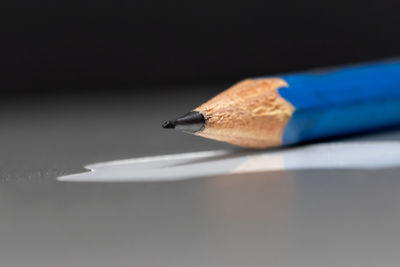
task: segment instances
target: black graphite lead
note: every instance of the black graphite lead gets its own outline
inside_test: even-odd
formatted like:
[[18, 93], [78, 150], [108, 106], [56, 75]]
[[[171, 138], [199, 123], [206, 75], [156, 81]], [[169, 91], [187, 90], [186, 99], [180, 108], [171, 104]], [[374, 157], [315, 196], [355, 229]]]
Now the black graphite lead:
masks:
[[163, 123], [162, 127], [166, 129], [175, 129], [179, 131], [187, 132], [192, 133], [197, 132], [203, 129], [205, 125], [205, 119], [203, 115], [199, 112], [196, 111], [192, 111], [180, 117], [175, 120], [167, 121]]

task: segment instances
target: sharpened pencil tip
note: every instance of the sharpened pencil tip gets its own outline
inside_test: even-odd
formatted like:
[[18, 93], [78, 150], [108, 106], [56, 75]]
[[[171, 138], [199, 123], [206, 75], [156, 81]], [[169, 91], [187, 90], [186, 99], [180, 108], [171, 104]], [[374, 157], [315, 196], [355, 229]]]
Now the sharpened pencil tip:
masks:
[[163, 122], [165, 123], [161, 126], [164, 128], [167, 129], [176, 129], [176, 130], [185, 132], [194, 133], [198, 131], [201, 131], [205, 125], [205, 119], [203, 115], [199, 112], [195, 111], [192, 111], [180, 117], [175, 120]]
[[174, 129], [175, 127], [175, 123], [174, 123], [171, 121], [165, 121], [162, 126], [163, 128], [168, 129]]

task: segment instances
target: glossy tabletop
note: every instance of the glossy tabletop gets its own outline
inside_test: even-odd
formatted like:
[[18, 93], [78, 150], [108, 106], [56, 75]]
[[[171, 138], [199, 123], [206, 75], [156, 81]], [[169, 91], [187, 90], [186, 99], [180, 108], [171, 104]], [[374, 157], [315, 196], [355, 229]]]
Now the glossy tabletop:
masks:
[[[393, 165], [380, 168], [323, 168], [236, 172], [193, 179], [183, 179], [175, 181], [76, 182], [58, 181], [56, 177], [85, 171], [84, 166], [92, 163], [147, 156], [211, 150], [228, 150], [237, 153], [252, 153], [228, 145], [162, 129], [160, 124], [165, 120], [186, 112], [216, 93], [220, 87], [211, 85], [205, 90], [198, 85], [181, 90], [170, 88], [159, 88], [139, 91], [133, 94], [128, 91], [121, 91], [112, 95], [73, 95], [51, 96], [5, 101], [0, 108], [0, 266], [203, 266], [289, 266], [364, 266], [397, 266], [400, 259], [400, 166]], [[341, 142], [386, 143], [397, 145], [400, 141], [400, 130], [389, 131], [342, 139]]]

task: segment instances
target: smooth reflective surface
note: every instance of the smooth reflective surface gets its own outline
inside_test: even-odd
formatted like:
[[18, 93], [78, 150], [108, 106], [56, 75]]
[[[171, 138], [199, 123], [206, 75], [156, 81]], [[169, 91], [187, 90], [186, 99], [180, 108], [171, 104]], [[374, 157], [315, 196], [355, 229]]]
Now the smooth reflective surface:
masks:
[[[243, 165], [250, 172], [165, 182], [118, 183], [86, 182], [73, 183], [57, 181], [57, 177], [86, 171], [82, 167], [92, 163], [159, 155], [178, 154], [204, 150], [231, 151], [233, 147], [192, 136], [162, 130], [159, 124], [165, 118], [190, 109], [191, 103], [181, 106], [159, 102], [159, 109], [167, 111], [161, 114], [156, 110], [147, 114], [145, 121], [142, 115], [150, 98], [135, 96], [110, 99], [87, 99], [35, 106], [31, 103], [21, 105], [19, 113], [14, 111], [15, 107], [1, 107], [0, 118], [3, 124], [0, 130], [0, 237], [0, 266], [14, 267], [27, 266], [172, 266], [225, 266], [229, 267], [256, 266], [301, 267], [324, 266], [397, 266], [400, 259], [400, 168], [392, 165], [376, 168], [379, 161], [396, 163], [397, 144], [400, 140], [400, 131], [391, 131], [334, 142], [347, 142], [348, 154], [363, 148], [358, 158], [371, 158], [371, 144], [385, 147], [392, 154], [380, 152], [381, 156], [364, 168], [356, 165], [344, 169], [337, 165], [324, 168], [259, 170], [254, 167]], [[308, 155], [303, 149], [297, 165], [316, 155], [315, 149]], [[261, 156], [247, 151], [235, 150], [234, 155]], [[197, 100], [201, 102], [211, 96], [201, 92]], [[342, 158], [352, 154], [338, 156], [344, 164], [355, 158]], [[141, 129], [135, 128], [131, 121], [142, 122]], [[234, 159], [219, 154], [218, 159]], [[322, 162], [328, 154], [320, 152]], [[193, 92], [188, 92], [187, 99], [193, 98]], [[393, 161], [382, 158], [390, 154]], [[322, 143], [315, 146], [327, 148]]]
[[188, 153], [139, 158], [99, 163], [86, 166], [91, 171], [77, 174], [59, 177], [58, 181], [75, 182], [150, 182], [173, 181], [221, 175], [244, 174], [255, 172], [267, 172], [283, 170], [339, 169], [350, 169], [359, 170], [368, 169], [373, 170], [400, 166], [400, 142], [369, 142], [359, 143], [351, 142], [319, 144], [309, 145], [293, 148], [283, 148], [272, 151], [254, 151], [242, 152], [226, 150]]

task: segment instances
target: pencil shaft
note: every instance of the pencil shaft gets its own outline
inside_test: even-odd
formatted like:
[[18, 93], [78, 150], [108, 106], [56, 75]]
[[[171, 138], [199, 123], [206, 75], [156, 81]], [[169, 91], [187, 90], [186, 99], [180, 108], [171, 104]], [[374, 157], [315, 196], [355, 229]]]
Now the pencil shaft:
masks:
[[282, 144], [290, 144], [324, 138], [357, 133], [393, 125], [400, 124], [400, 62], [385, 62], [383, 63], [344, 68], [323, 73], [319, 72], [314, 74], [298, 74], [281, 76], [289, 85], [289, 87], [279, 89], [279, 94], [294, 106], [295, 111], [284, 130]]
[[263, 77], [252, 79], [248, 79], [238, 83], [211, 99], [194, 110], [202, 122], [193, 125], [191, 118], [184, 116], [174, 121], [178, 129], [197, 129], [193, 133], [197, 135], [246, 147], [255, 148], [261, 148], [292, 144], [368, 131], [400, 124], [400, 61], [389, 61], [377, 63], [338, 68], [334, 70], [292, 74], [275, 77]]

